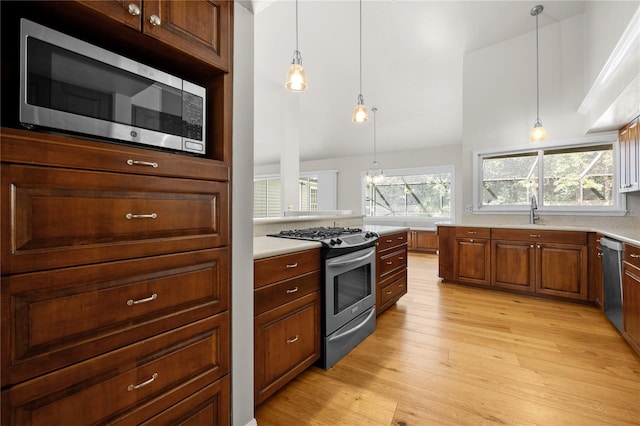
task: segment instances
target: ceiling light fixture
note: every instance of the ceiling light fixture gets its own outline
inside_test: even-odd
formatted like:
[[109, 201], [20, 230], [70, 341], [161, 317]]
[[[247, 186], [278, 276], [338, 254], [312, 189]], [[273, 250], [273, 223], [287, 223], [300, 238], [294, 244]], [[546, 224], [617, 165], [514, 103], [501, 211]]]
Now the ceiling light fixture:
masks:
[[377, 160], [376, 145], [376, 113], [378, 109], [375, 107], [372, 108], [373, 114], [373, 130], [374, 152], [374, 160], [370, 168], [367, 172], [366, 176], [367, 182], [375, 184], [380, 184], [384, 179], [384, 173], [382, 168], [380, 164]]
[[362, 93], [362, 0], [360, 0], [360, 90], [357, 101], [357, 104], [353, 112], [352, 121], [357, 124], [362, 123], [368, 122], [368, 114], [364, 101]]
[[539, 30], [538, 23], [538, 15], [543, 11], [544, 7], [541, 5], [537, 5], [531, 9], [530, 14], [536, 17], [536, 74], [537, 114], [536, 121], [530, 133], [530, 142], [536, 142], [545, 140], [547, 136], [546, 131], [540, 120], [539, 107], [539, 40], [538, 34]]
[[286, 77], [285, 87], [290, 91], [297, 92], [302, 92], [307, 90], [308, 86], [306, 74], [302, 64], [302, 60], [300, 52], [298, 49], [298, 0], [296, 0], [296, 48], [293, 54], [293, 58]]

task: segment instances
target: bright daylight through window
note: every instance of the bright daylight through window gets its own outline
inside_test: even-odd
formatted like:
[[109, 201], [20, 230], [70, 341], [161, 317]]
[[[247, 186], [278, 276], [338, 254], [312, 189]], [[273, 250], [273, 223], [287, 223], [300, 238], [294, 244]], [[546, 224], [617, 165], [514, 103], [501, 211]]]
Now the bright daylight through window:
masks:
[[453, 167], [442, 167], [436, 168], [386, 170], [383, 182], [377, 184], [363, 181], [365, 207], [365, 215], [369, 217], [396, 217], [427, 218], [452, 218], [452, 189]]
[[[258, 178], [254, 180], [254, 207], [253, 218], [258, 218], [279, 217], [283, 215], [283, 209], [281, 205], [281, 181], [278, 176], [273, 178]], [[310, 177], [299, 177], [299, 205], [297, 210], [304, 211], [318, 211], [318, 178], [314, 176]]]
[[551, 148], [525, 152], [513, 153], [487, 154], [477, 156], [481, 192], [480, 197], [480, 208], [526, 206], [530, 205], [531, 196], [536, 195], [539, 207], [555, 208], [567, 210], [595, 210], [605, 208], [610, 209], [617, 205], [617, 193], [614, 182], [614, 160], [612, 144], [562, 148]]

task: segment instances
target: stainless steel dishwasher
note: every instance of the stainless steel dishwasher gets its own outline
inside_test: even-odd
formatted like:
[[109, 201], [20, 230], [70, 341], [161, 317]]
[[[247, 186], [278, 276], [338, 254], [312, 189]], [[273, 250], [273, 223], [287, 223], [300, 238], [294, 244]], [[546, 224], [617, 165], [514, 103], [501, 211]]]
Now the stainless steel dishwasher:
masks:
[[605, 314], [618, 330], [622, 332], [622, 258], [623, 244], [619, 241], [603, 237], [600, 240], [602, 252], [603, 293], [603, 301]]

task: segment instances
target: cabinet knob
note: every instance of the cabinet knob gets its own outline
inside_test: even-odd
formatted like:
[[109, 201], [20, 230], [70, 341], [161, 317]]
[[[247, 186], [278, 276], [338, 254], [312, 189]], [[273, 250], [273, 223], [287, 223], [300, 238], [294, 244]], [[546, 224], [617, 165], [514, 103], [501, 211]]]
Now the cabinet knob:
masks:
[[156, 15], [154, 14], [150, 16], [149, 22], [154, 26], [160, 26], [161, 24], [161, 19]]
[[135, 4], [134, 3], [130, 3], [127, 9], [130, 14], [134, 16], [139, 16], [141, 12], [140, 8]]
[[537, 248], [539, 249], [542, 247], [539, 245], [537, 245]]
[[601, 253], [597, 253], [598, 258], [599, 257], [602, 257], [604, 255]]
[[530, 248], [534, 248], [534, 245], [532, 244], [531, 243]]

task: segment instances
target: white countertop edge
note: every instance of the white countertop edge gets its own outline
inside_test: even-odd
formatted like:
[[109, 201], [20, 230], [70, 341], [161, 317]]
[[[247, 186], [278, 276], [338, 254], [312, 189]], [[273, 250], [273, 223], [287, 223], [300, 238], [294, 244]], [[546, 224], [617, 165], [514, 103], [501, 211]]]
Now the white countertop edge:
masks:
[[287, 238], [283, 238], [264, 236], [260, 236], [253, 239], [253, 260], [259, 259], [311, 249], [321, 248], [322, 244], [320, 242], [300, 240], [296, 240]]
[[333, 220], [356, 219], [360, 219], [364, 217], [363, 215], [344, 215], [319, 215], [297, 216], [291, 216], [268, 218], [259, 218], [253, 219], [254, 226], [255, 225], [274, 224], [278, 223], [301, 222], [307, 222], [311, 220]]

